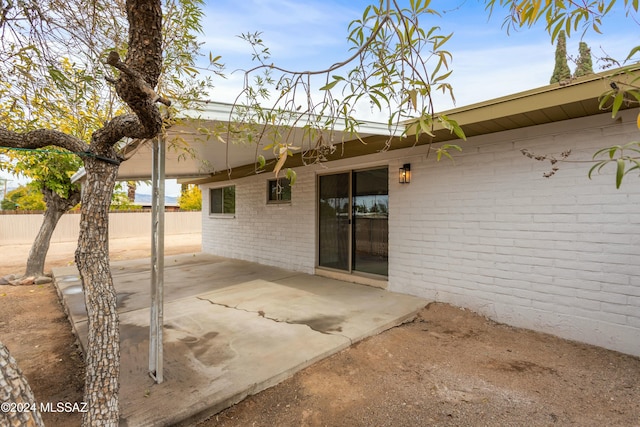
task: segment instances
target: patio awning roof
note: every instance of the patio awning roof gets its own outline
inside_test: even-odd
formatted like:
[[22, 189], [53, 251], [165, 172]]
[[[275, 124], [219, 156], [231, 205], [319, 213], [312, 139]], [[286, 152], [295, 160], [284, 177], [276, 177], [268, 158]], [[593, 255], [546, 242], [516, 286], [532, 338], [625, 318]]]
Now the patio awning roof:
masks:
[[[199, 114], [199, 119], [190, 119], [169, 129], [167, 133], [166, 178], [191, 179], [199, 179], [222, 175], [226, 178], [228, 169], [246, 169], [253, 173], [257, 155], [263, 155], [267, 161], [275, 159], [273, 150], [264, 150], [271, 142], [270, 133], [275, 130], [275, 126], [264, 126], [267, 130], [257, 143], [224, 143], [214, 136], [209, 137], [199, 129], [206, 128], [210, 130], [223, 127], [228, 122], [232, 106], [228, 104], [208, 102]], [[151, 142], [147, 142], [129, 151], [132, 156], [119, 167], [118, 180], [137, 180], [148, 179], [151, 175]], [[358, 131], [359, 138], [367, 138], [374, 135], [389, 135], [388, 125], [372, 122], [361, 122]], [[299, 146], [298, 142], [309, 138], [308, 133], [302, 125], [294, 125], [288, 128], [281, 127], [276, 130], [287, 132], [288, 139]], [[343, 130], [323, 131], [322, 138], [333, 141], [337, 144], [358, 138]], [[221, 135], [226, 140], [224, 131]], [[321, 135], [315, 135], [316, 140]]]
[[[611, 88], [610, 83], [615, 82], [621, 89], [632, 85], [635, 76], [629, 74], [640, 70], [640, 65], [584, 76], [562, 84], [554, 84], [442, 112], [461, 125], [467, 137], [470, 137], [589, 116], [604, 113], [600, 106], [600, 96]], [[183, 182], [202, 184], [247, 176], [255, 173], [255, 163], [258, 153], [269, 159], [274, 159], [273, 152], [261, 150], [270, 141], [262, 140], [256, 144], [224, 144], [214, 139], [204, 140], [197, 129], [202, 126], [210, 127], [229, 119], [230, 105], [212, 103], [207, 106], [200, 121], [193, 121], [188, 125], [177, 126], [170, 131], [170, 137], [180, 136], [190, 145], [196, 155], [192, 158], [179, 151], [171, 150], [167, 153], [166, 173], [168, 178], [178, 178]], [[436, 123], [433, 138], [422, 134], [416, 143], [410, 123], [407, 123], [409, 136], [405, 138], [390, 137], [387, 124], [365, 122], [360, 128], [359, 138], [337, 130], [332, 137], [338, 147], [333, 153], [326, 156], [328, 161], [370, 154], [388, 149], [392, 150], [431, 143], [441, 143], [456, 140], [457, 136]], [[147, 179], [150, 175], [151, 147], [142, 147], [136, 155], [120, 167], [119, 179]], [[284, 167], [296, 167], [305, 164], [299, 153], [288, 159]], [[293, 128], [292, 141], [303, 140], [305, 131], [301, 128]], [[623, 103], [621, 109], [637, 107], [637, 101]], [[265, 170], [272, 170], [274, 161]]]

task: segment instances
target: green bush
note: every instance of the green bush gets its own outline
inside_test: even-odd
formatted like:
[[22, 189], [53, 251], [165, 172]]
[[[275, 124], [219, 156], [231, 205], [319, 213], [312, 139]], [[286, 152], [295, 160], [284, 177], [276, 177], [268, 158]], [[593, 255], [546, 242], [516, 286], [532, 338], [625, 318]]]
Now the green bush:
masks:
[[42, 211], [46, 210], [46, 205], [44, 201], [44, 197], [42, 193], [36, 185], [31, 183], [26, 185], [18, 187], [18, 188], [7, 193], [5, 197], [0, 204], [0, 209], [5, 210], [37, 211]]

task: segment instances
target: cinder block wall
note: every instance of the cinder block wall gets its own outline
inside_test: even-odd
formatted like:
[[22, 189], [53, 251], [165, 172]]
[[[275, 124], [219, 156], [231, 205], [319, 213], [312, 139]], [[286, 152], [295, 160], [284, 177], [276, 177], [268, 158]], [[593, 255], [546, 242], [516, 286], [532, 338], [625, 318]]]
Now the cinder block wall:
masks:
[[412, 170], [412, 184], [392, 186], [390, 209], [390, 266], [389, 289], [472, 309], [500, 322], [546, 332], [640, 356], [640, 200], [640, 183], [637, 172], [626, 177], [620, 190], [615, 189], [613, 164], [601, 175], [588, 179], [589, 163], [562, 163], [558, 172], [550, 179], [541, 176], [552, 168], [548, 162], [538, 162], [524, 157], [519, 150], [527, 149], [538, 154], [558, 153], [571, 148], [570, 161], [577, 162], [588, 160], [601, 147], [637, 140], [636, 111], [622, 114], [622, 120], [612, 121], [610, 114], [474, 138], [462, 144], [464, 152], [455, 156], [455, 164], [444, 160], [437, 164], [431, 156], [409, 156], [398, 161], [398, 165], [410, 161]]
[[[21, 244], [28, 245], [32, 244], [43, 222], [43, 214], [18, 214], [14, 215], [0, 215], [0, 245]], [[109, 217], [109, 239], [151, 236], [151, 212], [147, 211], [141, 212], [110, 212]], [[201, 212], [165, 212], [165, 234], [169, 235], [201, 233]], [[77, 241], [80, 227], [80, 213], [71, 212], [62, 216], [51, 239], [51, 243]]]

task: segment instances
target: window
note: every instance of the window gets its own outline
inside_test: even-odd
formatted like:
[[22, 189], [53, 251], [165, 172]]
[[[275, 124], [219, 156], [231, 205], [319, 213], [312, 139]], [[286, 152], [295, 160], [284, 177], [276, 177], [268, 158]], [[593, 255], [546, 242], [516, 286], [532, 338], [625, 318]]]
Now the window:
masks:
[[220, 188], [212, 189], [210, 191], [210, 214], [235, 214], [235, 186], [229, 186]]
[[267, 203], [289, 203], [291, 200], [291, 188], [289, 179], [285, 178], [279, 178], [277, 179], [268, 181], [267, 196]]

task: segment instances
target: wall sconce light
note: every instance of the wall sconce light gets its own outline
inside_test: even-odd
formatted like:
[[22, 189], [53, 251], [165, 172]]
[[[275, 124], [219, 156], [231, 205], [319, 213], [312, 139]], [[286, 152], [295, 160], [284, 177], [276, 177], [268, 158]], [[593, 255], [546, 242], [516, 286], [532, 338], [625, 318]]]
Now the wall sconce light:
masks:
[[399, 183], [401, 184], [410, 183], [411, 179], [411, 173], [410, 164], [408, 163], [402, 166], [399, 170]]

